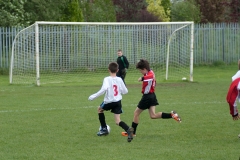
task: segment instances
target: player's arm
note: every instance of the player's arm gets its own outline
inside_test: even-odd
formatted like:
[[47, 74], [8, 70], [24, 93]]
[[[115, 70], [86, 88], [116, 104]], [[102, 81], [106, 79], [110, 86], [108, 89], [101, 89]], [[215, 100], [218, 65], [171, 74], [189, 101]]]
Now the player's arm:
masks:
[[101, 88], [97, 93], [93, 94], [90, 96], [89, 96], [88, 100], [93, 100], [98, 97], [102, 95], [106, 92], [107, 88], [106, 81], [105, 78], [103, 84]]
[[98, 97], [104, 94], [106, 90], [105, 91], [102, 87], [97, 93], [93, 94], [90, 96], [89, 96], [88, 100], [93, 100]]
[[124, 85], [123, 81], [121, 81], [120, 86], [120, 92], [123, 94], [127, 94], [128, 92], [128, 88], [127, 90], [125, 83]]
[[155, 78], [154, 74], [151, 72], [149, 72], [148, 75], [146, 75], [142, 77], [140, 77], [142, 78], [138, 80], [145, 81], [151, 80]]
[[124, 55], [123, 59], [124, 57], [124, 61], [126, 65], [127, 70], [129, 67], [129, 63], [126, 57]]

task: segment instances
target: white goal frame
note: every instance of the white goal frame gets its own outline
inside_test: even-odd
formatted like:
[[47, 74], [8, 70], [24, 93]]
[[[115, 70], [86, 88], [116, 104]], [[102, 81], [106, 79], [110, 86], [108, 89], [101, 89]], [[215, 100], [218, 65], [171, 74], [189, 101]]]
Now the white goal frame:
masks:
[[[189, 81], [193, 82], [193, 53], [194, 33], [194, 22], [157, 22], [137, 23], [116, 23], [94, 22], [53, 22], [37, 21], [32, 25], [24, 29], [17, 34], [16, 37], [21, 33], [29, 28], [34, 26], [35, 42], [35, 46], [36, 74], [36, 85], [39, 86], [41, 85], [40, 78], [39, 56], [39, 25], [144, 25], [161, 25], [166, 24], [166, 25], [176, 24], [180, 24], [185, 25], [177, 29], [173, 32], [172, 32], [170, 37], [168, 40], [166, 58], [166, 74], [165, 79], [168, 80], [169, 73], [169, 54], [171, 46], [171, 42], [176, 32], [182, 29], [187, 26], [191, 25], [190, 34], [190, 51], [189, 56], [190, 54], [190, 60], [189, 65], [190, 63], [189, 70]], [[13, 82], [14, 57], [14, 52], [16, 40], [16, 38], [15, 38], [13, 42], [12, 49], [11, 61], [9, 75], [9, 79], [11, 85]]]
[[[191, 33], [190, 48], [190, 73], [189, 78], [192, 83], [193, 79], [193, 51], [194, 35], [194, 22], [190, 22], [191, 26]], [[174, 31], [171, 35], [168, 42], [167, 52], [166, 65], [166, 80], [168, 79], [168, 75], [169, 59], [170, 43], [174, 34], [174, 33], [183, 28], [187, 26], [188, 24], [187, 22], [187, 24]]]

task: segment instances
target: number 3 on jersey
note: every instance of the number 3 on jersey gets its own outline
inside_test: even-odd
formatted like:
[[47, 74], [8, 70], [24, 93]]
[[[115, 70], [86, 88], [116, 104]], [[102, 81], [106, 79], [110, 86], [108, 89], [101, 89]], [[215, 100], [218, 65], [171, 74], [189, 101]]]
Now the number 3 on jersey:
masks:
[[117, 85], [113, 85], [114, 95], [115, 96], [119, 95], [118, 94], [118, 89]]

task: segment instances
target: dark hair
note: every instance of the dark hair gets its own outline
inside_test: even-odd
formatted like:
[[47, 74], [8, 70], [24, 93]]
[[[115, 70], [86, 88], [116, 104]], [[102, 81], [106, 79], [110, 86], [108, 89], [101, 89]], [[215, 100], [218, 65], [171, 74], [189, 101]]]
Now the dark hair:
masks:
[[116, 52], [122, 52], [122, 50], [120, 49]]
[[108, 69], [109, 69], [111, 73], [117, 73], [118, 69], [118, 64], [116, 62], [112, 62], [110, 63], [109, 64]]
[[144, 59], [140, 59], [140, 60], [136, 65], [137, 70], [138, 69], [143, 69], [141, 70], [146, 69], [149, 71], [150, 71], [150, 66], [148, 61]]

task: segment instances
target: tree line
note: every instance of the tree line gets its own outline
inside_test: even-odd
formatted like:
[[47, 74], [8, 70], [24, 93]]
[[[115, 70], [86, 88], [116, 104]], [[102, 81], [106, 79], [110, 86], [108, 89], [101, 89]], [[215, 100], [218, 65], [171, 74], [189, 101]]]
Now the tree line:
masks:
[[193, 21], [197, 23], [240, 22], [240, 0], [0, 0], [0, 26], [8, 27], [11, 26], [28, 26], [32, 24], [36, 21], [53, 21], [76, 22], [159, 22], [182, 21]]

